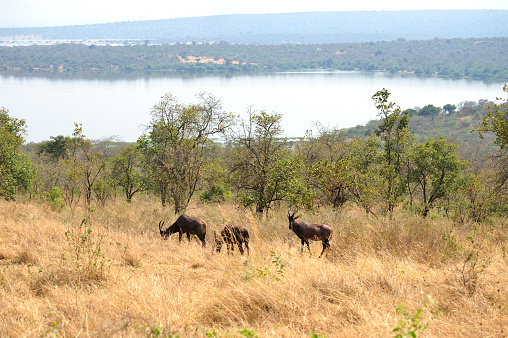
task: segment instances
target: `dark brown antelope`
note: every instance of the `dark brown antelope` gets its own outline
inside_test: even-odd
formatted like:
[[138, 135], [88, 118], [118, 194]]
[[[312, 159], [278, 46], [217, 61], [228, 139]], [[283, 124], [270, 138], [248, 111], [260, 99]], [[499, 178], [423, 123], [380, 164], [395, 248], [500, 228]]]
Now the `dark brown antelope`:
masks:
[[[244, 243], [248, 256], [250, 252], [248, 242], [249, 244], [249, 234], [247, 229], [241, 225], [237, 226], [227, 224], [221, 232], [222, 241], [226, 243], [227, 247], [228, 255], [230, 250], [234, 252], [234, 245], [237, 245], [242, 256], [244, 252], [243, 245]], [[217, 246], [217, 252], [220, 252], [219, 246]]]
[[302, 248], [302, 252], [305, 244], [306, 244], [310, 254], [312, 255], [309, 245], [309, 240], [318, 241], [322, 241], [323, 249], [319, 257], [321, 257], [326, 249], [330, 246], [329, 242], [332, 236], [333, 231], [330, 226], [323, 224], [313, 224], [306, 222], [297, 222], [296, 219], [300, 216], [295, 216], [296, 210], [292, 215], [288, 212], [289, 227], [301, 240]]
[[197, 236], [202, 243], [203, 247], [207, 244], [205, 243], [206, 229], [206, 222], [201, 219], [182, 214], [172, 225], [165, 230], [162, 229], [165, 222], [160, 221], [159, 226], [160, 233], [162, 238], [166, 239], [174, 233], [179, 232], [179, 240], [181, 243], [183, 233], [186, 233], [189, 241], [190, 241], [190, 235], [193, 234]]

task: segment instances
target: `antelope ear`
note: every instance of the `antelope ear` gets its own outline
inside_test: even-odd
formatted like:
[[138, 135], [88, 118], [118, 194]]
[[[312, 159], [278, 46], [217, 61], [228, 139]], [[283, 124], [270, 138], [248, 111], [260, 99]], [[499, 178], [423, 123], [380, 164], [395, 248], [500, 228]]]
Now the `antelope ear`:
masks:
[[292, 218], [295, 220], [299, 218], [301, 216], [299, 215], [295, 216]]

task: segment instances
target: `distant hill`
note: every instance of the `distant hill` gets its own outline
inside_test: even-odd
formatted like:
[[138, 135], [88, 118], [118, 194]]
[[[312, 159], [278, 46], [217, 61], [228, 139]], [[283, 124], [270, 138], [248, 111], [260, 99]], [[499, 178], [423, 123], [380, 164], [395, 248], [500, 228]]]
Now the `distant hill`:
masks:
[[105, 40], [114, 39], [137, 40], [146, 40], [169, 43], [195, 41], [226, 41], [230, 43], [263, 44], [298, 43], [339, 43], [381, 41], [390, 41], [400, 38], [411, 40], [423, 40], [437, 38], [488, 38], [508, 36], [508, 10], [420, 10], [418, 11], [371, 11], [349, 12], [314, 12], [275, 14], [240, 14], [145, 21], [135, 21], [87, 25], [31, 28], [0, 28], [0, 39], [18, 39], [22, 36], [42, 39]]
[[[492, 132], [484, 136], [490, 142], [482, 142], [477, 132], [474, 135], [471, 131], [482, 119], [487, 113], [487, 105], [493, 105], [494, 103], [484, 99], [477, 101], [467, 101], [459, 103], [452, 112], [448, 112], [441, 108], [428, 105], [435, 109], [429, 114], [423, 113], [426, 107], [418, 107], [410, 108], [411, 118], [409, 127], [417, 142], [424, 142], [429, 138], [436, 138], [443, 137], [452, 142], [463, 145], [481, 143], [488, 148], [495, 148], [492, 142], [493, 138]], [[365, 124], [354, 127], [340, 130], [343, 136], [352, 137], [363, 137], [372, 135], [381, 123], [381, 119], [374, 119]]]

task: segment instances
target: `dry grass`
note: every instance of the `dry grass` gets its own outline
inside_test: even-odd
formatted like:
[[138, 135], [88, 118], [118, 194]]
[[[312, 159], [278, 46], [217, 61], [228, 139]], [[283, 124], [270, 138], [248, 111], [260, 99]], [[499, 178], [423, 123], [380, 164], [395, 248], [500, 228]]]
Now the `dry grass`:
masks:
[[[59, 212], [44, 204], [0, 201], [0, 296], [3, 305], [0, 311], [0, 336], [125, 337], [135, 336], [242, 337], [251, 334], [261, 337], [352, 337], [361, 336], [388, 337], [396, 335], [392, 329], [410, 323], [418, 309], [422, 309], [420, 326], [429, 325], [425, 330], [417, 330], [416, 334], [431, 337], [457, 336], [476, 337], [501, 337], [507, 335], [508, 319], [507, 221], [499, 220], [489, 225], [456, 225], [444, 218], [424, 220], [398, 211], [392, 219], [374, 219], [353, 208], [337, 213], [327, 209], [315, 214], [303, 214], [302, 219], [327, 223], [334, 229], [330, 250], [325, 258], [318, 259], [321, 243], [312, 244], [313, 257], [300, 252], [299, 242], [288, 228], [285, 210], [273, 213], [269, 218], [259, 219], [230, 205], [214, 206], [195, 205], [187, 212], [208, 221], [208, 245], [205, 251], [197, 240], [178, 242], [176, 234], [166, 242], [160, 239], [157, 226], [159, 220], [174, 221], [170, 209], [163, 209], [153, 201], [117, 202], [104, 208], [98, 208], [85, 219], [86, 210], [76, 210], [74, 219], [66, 209]], [[251, 232], [251, 256], [215, 254], [212, 247], [213, 230], [218, 231], [226, 222], [245, 225]], [[396, 311], [398, 304], [403, 304], [407, 317]], [[477, 254], [468, 261], [468, 251]]]

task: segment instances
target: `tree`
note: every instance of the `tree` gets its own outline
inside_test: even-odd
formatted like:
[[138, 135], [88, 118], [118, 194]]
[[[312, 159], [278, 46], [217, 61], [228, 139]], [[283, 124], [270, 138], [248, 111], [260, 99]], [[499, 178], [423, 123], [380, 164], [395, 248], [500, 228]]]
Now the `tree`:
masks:
[[352, 200], [365, 210], [366, 213], [375, 215], [373, 208], [379, 203], [382, 198], [383, 193], [383, 179], [380, 174], [383, 160], [381, 151], [378, 140], [372, 136], [366, 139], [360, 138], [352, 139], [349, 145], [351, 166], [348, 168], [353, 178], [352, 184], [349, 187], [349, 192], [352, 197]]
[[281, 124], [282, 114], [269, 114], [262, 110], [258, 115], [249, 108], [247, 120], [241, 123], [241, 129], [233, 138], [230, 163], [233, 183], [237, 189], [240, 204], [246, 207], [254, 205], [257, 213], [262, 214], [270, 209], [274, 202], [285, 200], [294, 205], [305, 204], [308, 195], [305, 189], [301, 176], [303, 164], [300, 158], [292, 157], [284, 139], [281, 138], [282, 131]]
[[350, 150], [345, 139], [339, 131], [326, 128], [318, 123], [317, 126], [319, 133], [317, 137], [314, 137], [309, 133], [306, 140], [299, 144], [299, 151], [303, 159], [309, 184], [312, 188], [324, 202], [330, 204], [335, 208], [341, 207], [347, 201], [349, 192], [348, 190], [352, 182], [353, 177], [349, 169], [351, 165]]
[[425, 106], [418, 111], [418, 115], [421, 116], [436, 116], [440, 114], [441, 110], [442, 109], [431, 104]]
[[201, 201], [207, 202], [218, 203], [223, 202], [231, 196], [231, 189], [228, 183], [229, 181], [230, 173], [226, 165], [226, 146], [215, 144], [207, 149], [206, 160], [203, 170], [202, 187], [203, 190], [200, 196]]
[[469, 220], [476, 222], [483, 222], [494, 212], [506, 210], [506, 202], [499, 200], [499, 193], [495, 187], [495, 183], [492, 179], [490, 170], [486, 170], [479, 172], [475, 172], [468, 167], [457, 180], [457, 184], [453, 194], [448, 194], [447, 198], [447, 214], [450, 210], [452, 215], [457, 221], [462, 222]]
[[[487, 107], [489, 110], [480, 123], [474, 127], [473, 132], [478, 132], [482, 139], [487, 132], [492, 132], [495, 134], [494, 143], [503, 150], [508, 148], [508, 99], [497, 98], [497, 100], [502, 100], [502, 103], [492, 105], [489, 103]], [[503, 91], [508, 94], [508, 85], [504, 84]]]
[[140, 137], [138, 142], [151, 169], [151, 175], [152, 187], [157, 187], [164, 206], [166, 195], [173, 199], [175, 215], [185, 210], [196, 189], [201, 174], [204, 157], [204, 152], [212, 136], [218, 134], [225, 134], [234, 121], [232, 114], [222, 111], [221, 101], [210, 94], [202, 93], [197, 94], [198, 104], [184, 104], [168, 92], [151, 110], [152, 120], [148, 127], [148, 133]]
[[347, 200], [348, 191], [353, 182], [353, 174], [348, 170], [350, 166], [350, 159], [347, 155], [335, 161], [331, 161], [327, 160], [316, 162], [313, 167], [311, 174], [317, 188], [326, 199], [334, 208], [338, 208], [344, 205]]
[[443, 108], [446, 112], [448, 114], [454, 113], [457, 107], [455, 105], [449, 104], [447, 104], [443, 106]]
[[146, 178], [143, 172], [142, 163], [143, 165], [143, 155], [136, 145], [129, 145], [112, 159], [111, 173], [115, 180], [118, 186], [122, 187], [125, 197], [128, 201], [132, 200], [133, 196], [137, 193], [146, 189], [147, 185]]
[[449, 194], [453, 194], [454, 188], [456, 187], [455, 182], [460, 173], [464, 163], [460, 161], [455, 151], [456, 145], [448, 143], [447, 140], [442, 137], [436, 140], [429, 139], [424, 143], [416, 144], [410, 155], [410, 160], [413, 164], [411, 175], [411, 180], [419, 186], [419, 191], [421, 195], [422, 210], [422, 214], [425, 218], [433, 204], [438, 200], [443, 198]]
[[26, 190], [30, 187], [35, 175], [35, 168], [26, 154], [20, 152], [19, 148], [25, 142], [24, 135], [26, 132], [26, 120], [13, 118], [9, 116], [9, 111], [3, 107], [0, 110], [0, 196], [2, 196], [7, 200], [14, 200], [18, 191], [22, 190]]
[[53, 160], [64, 159], [67, 157], [67, 150], [71, 148], [76, 149], [77, 143], [80, 141], [76, 139], [72, 139], [68, 136], [59, 135], [55, 137], [51, 135], [50, 140], [41, 142], [38, 146], [37, 154], [42, 154], [44, 153], [49, 155]]
[[[497, 159], [498, 167], [498, 185], [497, 190], [501, 191], [506, 188], [508, 180], [508, 99], [496, 98], [502, 102], [498, 104], [487, 104], [488, 111], [479, 124], [475, 126], [472, 132], [477, 132], [483, 140], [486, 133], [493, 132], [495, 136], [493, 141], [500, 149]], [[503, 91], [508, 94], [508, 85], [504, 84]]]
[[102, 176], [105, 171], [107, 162], [107, 147], [103, 146], [102, 142], [88, 139], [82, 133], [82, 128], [81, 124], [75, 123], [75, 129], [73, 133], [73, 138], [68, 140], [76, 140], [76, 142], [71, 142], [67, 148], [67, 159], [65, 159], [68, 169], [67, 175], [71, 182], [69, 181], [73, 196], [77, 192], [73, 189], [77, 186], [71, 181], [75, 181], [81, 188], [88, 206], [91, 204], [95, 184], [102, 179]]
[[405, 193], [407, 185], [405, 184], [403, 172], [404, 157], [407, 156], [407, 151], [412, 135], [409, 130], [409, 126], [410, 116], [407, 110], [403, 112], [393, 102], [387, 102], [390, 94], [385, 88], [372, 96], [378, 111], [378, 115], [381, 119], [381, 123], [374, 134], [381, 139], [382, 159], [380, 174], [384, 183], [383, 189], [384, 201], [386, 205], [386, 210], [390, 212], [399, 204], [401, 196]]

